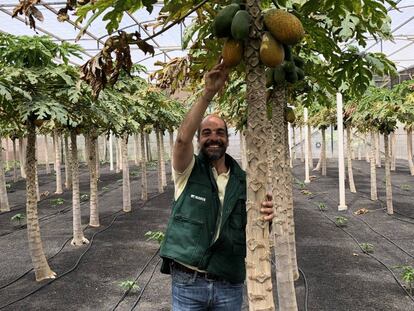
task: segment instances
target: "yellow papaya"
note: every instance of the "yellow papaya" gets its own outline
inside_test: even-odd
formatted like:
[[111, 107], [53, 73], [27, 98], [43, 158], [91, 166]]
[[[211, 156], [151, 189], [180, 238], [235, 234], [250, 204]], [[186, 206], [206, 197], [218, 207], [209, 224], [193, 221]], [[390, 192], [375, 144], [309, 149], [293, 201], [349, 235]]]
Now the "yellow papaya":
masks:
[[233, 67], [237, 65], [241, 62], [243, 55], [243, 45], [241, 41], [235, 40], [230, 38], [228, 39], [227, 39], [223, 47], [222, 53], [223, 63], [228, 67]]
[[265, 32], [263, 35], [260, 48], [260, 59], [262, 63], [269, 67], [275, 67], [279, 65], [283, 62], [285, 55], [283, 45], [274, 39], [272, 35], [268, 32]]
[[299, 43], [304, 36], [304, 31], [303, 26], [300, 20], [294, 15], [286, 11], [279, 9], [271, 9], [266, 11], [264, 15], [264, 22], [267, 28], [278, 41], [284, 44], [289, 45], [293, 45]]

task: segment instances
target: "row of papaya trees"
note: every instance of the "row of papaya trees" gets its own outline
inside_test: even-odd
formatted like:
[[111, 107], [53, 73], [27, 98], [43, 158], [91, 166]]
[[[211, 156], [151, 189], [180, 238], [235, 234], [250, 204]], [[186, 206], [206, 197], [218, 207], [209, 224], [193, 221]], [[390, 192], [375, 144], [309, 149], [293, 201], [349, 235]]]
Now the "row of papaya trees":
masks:
[[[87, 159], [90, 175], [90, 226], [99, 227], [99, 206], [97, 198], [99, 163], [97, 156], [97, 140], [100, 135], [114, 134], [120, 141], [120, 155], [123, 178], [123, 212], [131, 212], [131, 200], [129, 178], [128, 149], [128, 137], [140, 133], [141, 157], [141, 198], [146, 201], [147, 195], [145, 139], [152, 130], [156, 134], [159, 164], [159, 193], [166, 185], [163, 143], [164, 132], [169, 132], [172, 142], [172, 133], [182, 118], [184, 109], [182, 103], [171, 99], [138, 76], [143, 67], [136, 66], [132, 76], [122, 75], [115, 86], [107, 89], [96, 98], [92, 96], [91, 88], [79, 79], [79, 70], [67, 64], [68, 57], [79, 54], [79, 46], [67, 44], [58, 45], [46, 37], [19, 37], [0, 34], [0, 107], [1, 137], [11, 137], [15, 151], [16, 140], [20, 141], [19, 148], [25, 157], [21, 163], [21, 170], [26, 180], [27, 202], [26, 208], [27, 226], [30, 252], [37, 281], [56, 276], [48, 264], [43, 250], [37, 213], [37, 203], [40, 198], [37, 183], [37, 168], [36, 145], [37, 134], [53, 135], [55, 143], [56, 194], [63, 193], [60, 159], [60, 140], [64, 140], [65, 157], [66, 187], [72, 189], [73, 221], [73, 234], [72, 245], [77, 246], [88, 242], [84, 236], [81, 225], [79, 182], [79, 170], [77, 137], [81, 134], [85, 135], [87, 148]], [[9, 211], [2, 159], [0, 160], [1, 204], [1, 212]], [[60, 59], [62, 64], [55, 64], [54, 59]]]
[[[414, 113], [413, 80], [408, 80], [396, 85], [391, 88], [372, 86], [358, 99], [352, 99], [347, 102], [343, 111], [344, 125], [346, 134], [347, 165], [349, 190], [354, 193], [357, 191], [354, 180], [352, 166], [352, 160], [355, 156], [355, 144], [358, 152], [358, 159], [362, 159], [362, 153], [365, 153], [365, 160], [370, 163], [371, 200], [378, 200], [376, 180], [376, 167], [381, 167], [384, 157], [386, 191], [387, 213], [393, 215], [391, 171], [396, 171], [396, 159], [397, 143], [395, 131], [400, 127], [405, 131], [407, 160], [410, 173], [414, 177], [412, 142], [412, 132], [414, 121]], [[300, 128], [307, 126], [321, 130], [321, 149], [318, 162], [314, 170], [321, 171], [322, 176], [326, 176], [326, 129], [332, 126], [336, 127], [336, 107], [333, 99], [330, 105], [325, 106], [317, 105], [310, 107], [308, 123], [305, 123], [303, 116], [303, 105], [296, 108], [297, 116], [292, 126]], [[384, 145], [383, 152], [380, 147], [381, 135], [383, 139]], [[304, 152], [302, 148], [302, 162]], [[309, 157], [313, 157], [310, 152]], [[356, 139], [357, 144], [353, 143]]]
[[[393, 0], [351, 1], [310, 0], [272, 1], [246, 0], [238, 2], [250, 16], [248, 37], [242, 40], [243, 49], [242, 62], [233, 68], [228, 84], [215, 101], [214, 108], [246, 137], [242, 141], [246, 151], [244, 159], [247, 173], [247, 225], [246, 232], [247, 252], [246, 265], [249, 308], [253, 310], [297, 310], [294, 282], [299, 277], [295, 252], [292, 188], [292, 179], [288, 156], [287, 104], [300, 103], [308, 108], [318, 105], [328, 106], [333, 95], [341, 91], [347, 100], [363, 96], [372, 82], [374, 74], [382, 76], [396, 73], [395, 66], [381, 53], [363, 52], [369, 36], [383, 40], [392, 39], [388, 9], [398, 7]], [[194, 18], [185, 31], [182, 42], [183, 48], [188, 49], [188, 56], [175, 59], [162, 65], [161, 69], [154, 73], [158, 86], [172, 91], [185, 87], [196, 95], [203, 74], [220, 60], [224, 40], [213, 35], [213, 21], [223, 7], [229, 5], [231, 1], [172, 0], [165, 3], [160, 12], [158, 20], [163, 26], [164, 31], [193, 13]], [[301, 22], [303, 39], [295, 45], [290, 47], [290, 51], [301, 59], [301, 66], [305, 76], [303, 80], [291, 82], [266, 83], [266, 69], [260, 58], [260, 48], [265, 31], [262, 12], [270, 8], [288, 11]], [[144, 9], [151, 13], [154, 1], [126, 2], [121, 6], [115, 1], [92, 1], [78, 9], [79, 19], [87, 18], [89, 12], [94, 12], [92, 19], [87, 22], [85, 28], [103, 13], [108, 34], [115, 34], [124, 13]], [[269, 189], [272, 193], [277, 217], [273, 224], [273, 233], [269, 235], [268, 223], [261, 221], [259, 207]], [[272, 291], [270, 240], [274, 240], [278, 298], [274, 299]], [[89, 69], [89, 83], [102, 85], [104, 77]], [[105, 55], [103, 51], [88, 63], [90, 68]], [[281, 31], [289, 32], [289, 27], [282, 27]]]

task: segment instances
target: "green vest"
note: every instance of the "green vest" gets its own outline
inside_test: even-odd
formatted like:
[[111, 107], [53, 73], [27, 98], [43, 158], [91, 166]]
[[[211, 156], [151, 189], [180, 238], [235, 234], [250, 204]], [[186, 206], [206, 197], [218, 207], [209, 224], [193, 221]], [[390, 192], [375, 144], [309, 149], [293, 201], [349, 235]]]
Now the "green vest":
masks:
[[160, 256], [164, 259], [161, 272], [170, 273], [169, 262], [173, 260], [196, 267], [234, 283], [244, 282], [245, 276], [245, 267], [246, 245], [245, 228], [247, 220], [245, 204], [246, 198], [246, 175], [234, 159], [226, 154], [226, 166], [230, 168], [230, 176], [226, 187], [223, 205], [223, 211], [219, 237], [214, 243], [214, 237], [220, 204], [217, 187], [210, 165], [201, 153], [195, 157], [195, 164], [187, 183], [182, 193], [173, 204], [172, 210], [164, 240], [161, 245]]

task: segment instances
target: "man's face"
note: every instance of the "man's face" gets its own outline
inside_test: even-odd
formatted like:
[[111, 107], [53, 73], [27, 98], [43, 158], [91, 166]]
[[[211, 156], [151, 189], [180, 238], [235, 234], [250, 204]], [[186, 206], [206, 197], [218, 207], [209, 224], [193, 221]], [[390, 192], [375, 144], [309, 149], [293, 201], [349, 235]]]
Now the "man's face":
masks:
[[221, 158], [225, 153], [228, 146], [228, 139], [224, 121], [216, 117], [212, 116], [203, 120], [200, 126], [200, 130], [199, 143], [200, 150], [207, 158], [210, 162], [215, 161]]

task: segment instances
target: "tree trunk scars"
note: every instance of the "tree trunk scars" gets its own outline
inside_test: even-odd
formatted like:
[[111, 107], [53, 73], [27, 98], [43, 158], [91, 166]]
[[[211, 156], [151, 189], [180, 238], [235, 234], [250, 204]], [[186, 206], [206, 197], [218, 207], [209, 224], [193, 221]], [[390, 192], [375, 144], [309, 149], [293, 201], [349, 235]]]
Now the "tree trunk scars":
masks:
[[156, 141], [157, 145], [157, 169], [158, 167], [157, 173], [158, 179], [157, 177], [158, 185], [158, 193], [163, 193], [162, 173], [161, 163], [161, 159], [160, 132], [158, 128], [155, 128]]
[[164, 140], [164, 136], [163, 131], [160, 131], [159, 136], [160, 134], [160, 143], [161, 149], [160, 153], [161, 157], [160, 158], [161, 166], [161, 170], [162, 184], [164, 188], [167, 186], [166, 172], [165, 165], [165, 151]]
[[[100, 225], [99, 215], [98, 196], [98, 178], [97, 174], [96, 165], [97, 158], [95, 152], [90, 152], [88, 160], [90, 164], [89, 166], [90, 182], [90, 216], [89, 225], [92, 227], [99, 227]], [[96, 133], [92, 133], [89, 137], [91, 150], [95, 150], [95, 148], [97, 141]]]
[[393, 213], [392, 189], [391, 173], [390, 168], [390, 155], [389, 136], [386, 134], [384, 134], [384, 141], [385, 161], [385, 168], [386, 188], [386, 196], [387, 214], [392, 215]]
[[65, 188], [70, 190], [72, 186], [72, 173], [71, 169], [69, 145], [68, 141], [68, 137], [66, 134], [64, 137], [65, 161]]
[[370, 171], [371, 191], [371, 200], [377, 201], [376, 200], [378, 199], [377, 194], [376, 174], [376, 166], [375, 137], [375, 133], [371, 131], [371, 150], [370, 167]]
[[322, 173], [321, 171], [322, 176], [326, 176], [327, 172], [326, 154], [326, 130], [324, 127], [322, 130], [322, 148], [321, 152], [322, 164]]
[[376, 159], [376, 163], [377, 167], [381, 167], [381, 158], [380, 143], [380, 139], [379, 132], [376, 132], [375, 137], [375, 141]]
[[36, 281], [41, 281], [45, 279], [55, 278], [56, 274], [50, 268], [43, 250], [37, 211], [37, 201], [35, 185], [36, 163], [36, 129], [33, 121], [29, 121], [27, 126], [28, 134], [28, 141], [26, 159], [27, 176], [26, 187], [27, 196], [26, 201], [27, 231], [30, 254], [35, 273]]
[[46, 174], [50, 174], [51, 172], [50, 166], [49, 163], [49, 148], [48, 139], [47, 135], [44, 135], [45, 152], [45, 162], [46, 170]]
[[37, 202], [41, 201], [40, 200], [40, 191], [39, 187], [38, 174], [38, 168], [36, 164], [35, 169], [35, 178], [36, 192]]
[[131, 210], [131, 204], [130, 183], [129, 169], [128, 156], [128, 134], [125, 133], [122, 138], [121, 141], [122, 161], [122, 165], [123, 187], [123, 211], [126, 212], [130, 212]]
[[17, 182], [18, 181], [17, 168], [17, 158], [16, 143], [16, 139], [14, 139], [12, 140], [13, 148], [13, 182]]
[[395, 171], [396, 169], [396, 136], [395, 132], [392, 132], [391, 135], [390, 149], [391, 157], [391, 171]]
[[304, 148], [303, 132], [303, 128], [301, 127], [300, 127], [300, 138], [301, 154], [301, 162], [304, 162], [305, 161]]
[[20, 171], [21, 177], [25, 179], [26, 177], [26, 171], [25, 154], [26, 153], [25, 151], [26, 147], [24, 141], [24, 140], [21, 136], [19, 139], [19, 153], [20, 167]]
[[141, 164], [140, 162], [141, 168], [141, 199], [144, 201], [148, 200], [147, 181], [146, 158], [145, 153], [146, 153], [145, 148], [145, 133], [142, 131], [140, 135], [141, 143]]
[[61, 194], [63, 193], [62, 184], [61, 164], [60, 142], [59, 136], [57, 131], [55, 128], [53, 135], [54, 135], [55, 145], [55, 161], [56, 181], [56, 189], [55, 193], [57, 194]]
[[348, 176], [349, 186], [350, 188], [350, 192], [355, 193], [356, 193], [356, 190], [353, 176], [352, 163], [352, 156], [353, 150], [352, 146], [351, 127], [349, 126], [346, 127], [347, 141], [347, 156]]
[[71, 147], [72, 181], [72, 198], [73, 220], [73, 238], [71, 242], [72, 245], [77, 246], [89, 243], [89, 241], [85, 238], [82, 230], [81, 221], [80, 199], [79, 184], [79, 171], [78, 154], [77, 147], [76, 132], [72, 129], [70, 133], [71, 139]]
[[407, 140], [407, 157], [410, 173], [413, 177], [414, 175], [414, 165], [413, 160], [412, 141], [412, 128], [410, 128], [406, 130]]
[[269, 130], [266, 112], [266, 105], [265, 100], [266, 96], [264, 67], [259, 60], [260, 37], [263, 27], [258, 0], [247, 0], [246, 8], [252, 18], [252, 24], [250, 28], [250, 36], [245, 51], [246, 72], [248, 113], [248, 123], [246, 139], [247, 161], [247, 198], [246, 203], [247, 217], [246, 236], [247, 252], [246, 263], [249, 310], [275, 310], [272, 287], [270, 253], [269, 244], [269, 223], [263, 221], [260, 211], [261, 202], [265, 199], [267, 175], [267, 147], [266, 143]]
[[2, 151], [0, 149], [0, 212], [3, 212], [10, 211], [10, 209], [7, 192], [5, 175], [3, 159]]
[[287, 129], [284, 121], [284, 117], [286, 102], [285, 88], [278, 87], [272, 93], [271, 99], [272, 105], [272, 141], [269, 146], [272, 154], [272, 190], [274, 206], [276, 213], [276, 218], [273, 222], [274, 245], [278, 299], [279, 307], [280, 310], [297, 310], [296, 298], [294, 284], [291, 257], [290, 259], [288, 218], [287, 211], [288, 199], [287, 176], [289, 168], [288, 165], [288, 147], [286, 139]]

